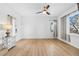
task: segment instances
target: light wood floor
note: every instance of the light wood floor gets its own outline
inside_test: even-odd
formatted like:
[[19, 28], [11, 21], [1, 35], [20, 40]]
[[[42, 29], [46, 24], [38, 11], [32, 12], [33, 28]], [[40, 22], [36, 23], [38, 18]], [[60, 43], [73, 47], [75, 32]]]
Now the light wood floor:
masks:
[[59, 40], [55, 39], [33, 39], [27, 40], [23, 39], [25, 40], [21, 40], [16, 43], [16, 47], [13, 48], [9, 50], [7, 54], [5, 55], [8, 56], [73, 56], [71, 55], [75, 56], [79, 56], [79, 49], [77, 49]]

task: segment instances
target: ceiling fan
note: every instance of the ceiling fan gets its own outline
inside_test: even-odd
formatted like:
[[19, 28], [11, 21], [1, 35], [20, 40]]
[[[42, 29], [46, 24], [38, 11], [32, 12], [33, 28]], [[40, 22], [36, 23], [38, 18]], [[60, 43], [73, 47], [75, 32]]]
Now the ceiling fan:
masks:
[[46, 5], [44, 6], [42, 11], [36, 12], [36, 14], [40, 14], [41, 13], [46, 15], [50, 15], [50, 12], [49, 14], [48, 10], [50, 6], [51, 5]]

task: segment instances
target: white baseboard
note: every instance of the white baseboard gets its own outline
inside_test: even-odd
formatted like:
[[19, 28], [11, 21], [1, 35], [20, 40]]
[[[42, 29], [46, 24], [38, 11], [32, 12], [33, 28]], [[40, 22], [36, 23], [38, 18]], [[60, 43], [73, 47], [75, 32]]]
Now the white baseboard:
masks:
[[76, 48], [79, 49], [79, 47], [76, 47], [75, 45], [70, 42], [60, 39], [62, 38], [57, 38], [60, 40]]

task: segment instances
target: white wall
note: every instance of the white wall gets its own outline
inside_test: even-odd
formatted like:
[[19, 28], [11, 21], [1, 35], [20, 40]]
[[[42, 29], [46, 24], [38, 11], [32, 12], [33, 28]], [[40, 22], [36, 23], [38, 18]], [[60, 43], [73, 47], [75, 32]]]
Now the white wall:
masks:
[[76, 10], [77, 10], [77, 5], [74, 5], [73, 7], [68, 10], [58, 17], [58, 25], [59, 23], [58, 28], [58, 38], [63, 41], [77, 48], [79, 48], [79, 39], [78, 41], [79, 37], [79, 34], [74, 34], [70, 33], [69, 28], [70, 30], [69, 26], [69, 22], [67, 18], [66, 21], [67, 19], [67, 25], [66, 23], [67, 27], [67, 30], [66, 28], [67, 34], [68, 35], [70, 35], [70, 38], [71, 42], [66, 41], [61, 39], [61, 27], [60, 23], [61, 25], [60, 19], [61, 21], [61, 17], [62, 17]]
[[71, 35], [70, 33], [71, 44], [76, 47], [79, 48], [79, 34], [76, 34], [72, 33]]
[[53, 38], [53, 35], [50, 31], [50, 24], [49, 20], [53, 20], [57, 19], [50, 16], [46, 16], [42, 15], [43, 16], [39, 15], [34, 15], [32, 16], [28, 16], [24, 17], [22, 24], [24, 25], [22, 25], [23, 29], [22, 27], [23, 31], [23, 38]]

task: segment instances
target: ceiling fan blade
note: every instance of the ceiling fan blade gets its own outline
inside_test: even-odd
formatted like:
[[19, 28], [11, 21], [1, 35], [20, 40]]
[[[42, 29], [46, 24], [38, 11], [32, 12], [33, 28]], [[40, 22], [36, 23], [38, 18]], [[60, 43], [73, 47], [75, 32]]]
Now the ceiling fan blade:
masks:
[[50, 13], [48, 12], [45, 13], [48, 15], [50, 15]]
[[44, 11], [39, 11], [41, 12], [36, 12], [36, 14], [39, 14], [43, 12]]
[[47, 9], [51, 6], [49, 5], [47, 5], [46, 8]]

